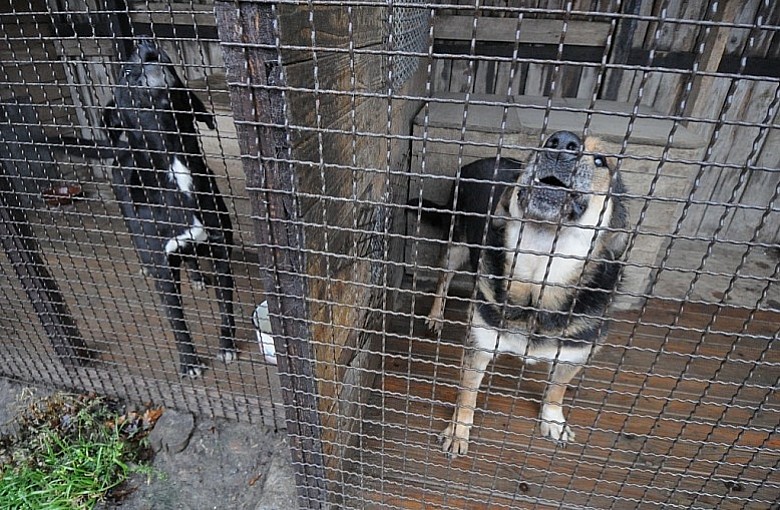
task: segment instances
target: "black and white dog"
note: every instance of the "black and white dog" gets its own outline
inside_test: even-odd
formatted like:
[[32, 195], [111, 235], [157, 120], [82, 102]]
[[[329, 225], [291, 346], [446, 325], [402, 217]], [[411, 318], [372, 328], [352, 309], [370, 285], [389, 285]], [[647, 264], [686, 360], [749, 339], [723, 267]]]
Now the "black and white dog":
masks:
[[203, 364], [197, 354], [184, 317], [180, 291], [181, 283], [180, 269], [183, 261], [192, 269], [193, 282], [197, 287], [205, 284], [198, 270], [197, 256], [211, 259], [215, 277], [215, 287], [221, 318], [219, 359], [227, 363], [237, 359], [233, 303], [234, 283], [231, 266], [232, 227], [227, 208], [217, 186], [215, 176], [206, 164], [199, 140], [196, 122], [204, 122], [210, 129], [215, 127], [214, 119], [197, 96], [186, 88], [175, 70], [170, 58], [152, 39], [141, 39], [123, 67], [114, 92], [114, 99], [104, 108], [103, 121], [110, 143], [67, 139], [65, 150], [88, 157], [113, 158], [112, 186], [146, 275], [152, 276], [163, 307], [172, 327], [178, 348], [181, 374], [193, 378], [201, 375]]

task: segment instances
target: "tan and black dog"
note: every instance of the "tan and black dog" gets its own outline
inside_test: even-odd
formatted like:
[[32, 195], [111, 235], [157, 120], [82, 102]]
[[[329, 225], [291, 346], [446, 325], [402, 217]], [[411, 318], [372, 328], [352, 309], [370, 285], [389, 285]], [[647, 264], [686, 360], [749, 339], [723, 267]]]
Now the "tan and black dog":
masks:
[[523, 167], [523, 163], [509, 158], [495, 159], [497, 158], [477, 160], [462, 167], [458, 177], [458, 184], [454, 186], [446, 204], [439, 204], [426, 199], [420, 200], [414, 199], [407, 203], [415, 208], [407, 210], [414, 214], [419, 206], [421, 219], [442, 231], [448, 231], [452, 225], [452, 242], [442, 248], [437, 265], [444, 270], [438, 277], [434, 299], [425, 325], [435, 334], [442, 330], [445, 307], [445, 299], [456, 272], [468, 264], [471, 273], [476, 273], [480, 256], [481, 248], [485, 243], [489, 218], [494, 214], [506, 186], [516, 181]]
[[624, 188], [613, 159], [604, 156], [600, 141], [594, 138], [581, 139], [571, 132], [561, 131], [551, 135], [540, 150], [531, 157], [515, 183], [506, 186], [487, 232], [487, 242], [480, 259], [478, 286], [463, 363], [457, 405], [450, 424], [442, 433], [443, 450], [453, 456], [467, 453], [478, 390], [488, 365], [496, 354], [509, 353], [523, 357], [527, 363], [546, 361], [553, 365], [541, 407], [540, 418], [542, 436], [561, 441], [574, 440], [574, 433], [566, 424], [562, 409], [563, 396], [567, 385], [598, 348], [606, 333], [605, 314], [619, 280], [620, 262], [627, 245], [628, 214], [621, 200]]

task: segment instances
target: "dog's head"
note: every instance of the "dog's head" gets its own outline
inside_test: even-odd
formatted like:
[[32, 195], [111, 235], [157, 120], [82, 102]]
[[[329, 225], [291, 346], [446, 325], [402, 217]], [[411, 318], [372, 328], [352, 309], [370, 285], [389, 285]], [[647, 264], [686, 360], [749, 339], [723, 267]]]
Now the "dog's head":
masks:
[[550, 222], [563, 222], [579, 223], [588, 212], [598, 216], [610, 191], [619, 192], [623, 189], [619, 178], [615, 171], [615, 161], [603, 155], [602, 143], [596, 138], [589, 137], [582, 141], [576, 134], [566, 131], [559, 131], [548, 137], [541, 150], [532, 155], [518, 181], [518, 185], [509, 205], [511, 216]]
[[[135, 129], [148, 126], [140, 126], [144, 121], [140, 119], [144, 114], [163, 115], [189, 115], [190, 118], [207, 124], [213, 130], [215, 126], [213, 115], [208, 112], [200, 99], [191, 91], [185, 90], [185, 86], [178, 74], [169, 55], [151, 39], [146, 37], [139, 39], [134, 50], [122, 67], [113, 99], [106, 107], [103, 117], [104, 126], [111, 128], [124, 128]], [[183, 122], [176, 123], [180, 130], [191, 124], [194, 131], [194, 122]], [[158, 119], [152, 124], [161, 124]]]
[[131, 94], [136, 94], [140, 92], [144, 95], [153, 96], [165, 95], [166, 90], [173, 88], [183, 88], [183, 84], [175, 70], [171, 59], [165, 51], [158, 47], [152, 39], [143, 38], [138, 41], [135, 49], [122, 68], [122, 72], [119, 81], [119, 85], [125, 85], [131, 90]]

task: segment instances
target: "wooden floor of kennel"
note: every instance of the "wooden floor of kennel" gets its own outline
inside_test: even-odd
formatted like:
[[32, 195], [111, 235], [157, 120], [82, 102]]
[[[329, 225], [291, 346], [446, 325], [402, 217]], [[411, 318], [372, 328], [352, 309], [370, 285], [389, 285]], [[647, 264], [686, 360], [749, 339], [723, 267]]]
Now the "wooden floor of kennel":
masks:
[[[446, 326], [439, 342], [427, 334], [420, 315], [427, 313], [430, 301], [417, 295], [414, 301], [417, 315], [411, 332], [409, 315], [397, 315], [384, 342], [383, 366], [376, 390], [365, 413], [361, 444], [355, 453], [357, 472], [344, 480], [353, 489], [346, 499], [347, 507], [428, 509], [549, 508], [691, 508], [770, 508], [780, 492], [778, 419], [780, 403], [772, 389], [778, 385], [780, 350], [771, 344], [777, 334], [780, 315], [766, 311], [751, 315], [751, 310], [688, 304], [681, 309], [679, 303], [650, 300], [644, 311], [617, 312], [606, 346], [566, 393], [566, 414], [576, 433], [576, 441], [564, 447], [538, 436], [537, 417], [546, 366], [525, 367], [514, 357], [501, 357], [483, 382], [468, 455], [451, 461], [441, 452], [437, 436], [452, 414], [464, 326]], [[458, 322], [465, 318], [465, 303], [450, 300], [446, 316]], [[401, 314], [411, 312], [411, 292], [402, 301]]]

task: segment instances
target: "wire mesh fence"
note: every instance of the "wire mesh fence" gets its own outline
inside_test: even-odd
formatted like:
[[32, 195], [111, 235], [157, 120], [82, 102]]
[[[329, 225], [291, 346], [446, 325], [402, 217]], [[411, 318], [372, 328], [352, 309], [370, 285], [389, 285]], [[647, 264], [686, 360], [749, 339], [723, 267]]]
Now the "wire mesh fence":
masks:
[[[780, 99], [778, 6], [768, 1], [401, 2], [391, 1], [180, 2], [35, 0], [3, 8], [2, 173], [2, 374], [287, 428], [303, 508], [775, 508], [780, 493], [777, 398], [779, 293], [777, 112]], [[258, 305], [266, 299], [270, 317], [261, 335]]]

